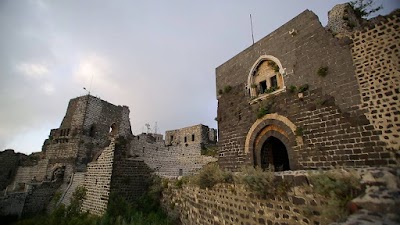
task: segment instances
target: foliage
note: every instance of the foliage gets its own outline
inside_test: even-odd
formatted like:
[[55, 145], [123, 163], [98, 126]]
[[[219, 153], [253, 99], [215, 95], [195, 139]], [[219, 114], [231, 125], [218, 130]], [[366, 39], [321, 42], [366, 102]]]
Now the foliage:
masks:
[[216, 156], [218, 153], [218, 148], [215, 146], [210, 146], [208, 147], [202, 147], [201, 150], [201, 155], [212, 156]]
[[298, 88], [294, 85], [291, 85], [289, 88], [289, 92], [291, 93], [295, 93], [297, 89]]
[[265, 106], [261, 106], [263, 107], [260, 107], [257, 113], [257, 118], [260, 119], [265, 115], [269, 113], [269, 111]]
[[273, 172], [269, 171], [264, 171], [259, 167], [255, 168], [251, 166], [247, 166], [242, 168], [241, 173], [238, 174], [235, 178], [237, 183], [243, 184], [251, 191], [259, 195], [264, 198], [273, 194], [274, 194], [274, 176]]
[[203, 189], [207, 188], [211, 188], [218, 183], [222, 183], [225, 180], [224, 173], [219, 167], [218, 164], [214, 163], [207, 164], [209, 165], [204, 166], [202, 170], [197, 174], [193, 177], [193, 182], [198, 186]]
[[275, 72], [279, 72], [279, 66], [273, 61], [268, 61], [268, 64], [271, 68], [272, 66], [272, 68]]
[[111, 193], [106, 213], [101, 217], [91, 215], [86, 212], [81, 212], [81, 207], [83, 200], [86, 195], [86, 190], [83, 188], [78, 188], [73, 194], [70, 206], [66, 207], [62, 204], [58, 207], [48, 216], [40, 215], [31, 218], [22, 220], [17, 222], [16, 225], [37, 225], [41, 224], [52, 225], [130, 225], [169, 225], [176, 224], [167, 217], [161, 210], [159, 203], [163, 186], [159, 177], [155, 176], [150, 179], [151, 184], [149, 187], [148, 192], [140, 198], [136, 204], [132, 205], [116, 193]]
[[278, 86], [276, 87], [271, 87], [265, 90], [264, 93], [271, 93], [279, 89], [281, 87]]
[[232, 89], [233, 88], [229, 85], [228, 85], [224, 87], [224, 93], [229, 93]]
[[317, 71], [318, 76], [325, 77], [328, 73], [328, 67], [324, 66], [321, 66]]
[[374, 5], [374, 1], [372, 0], [353, 0], [355, 1], [350, 1], [349, 3], [352, 7], [357, 17], [361, 18], [365, 18], [369, 16], [371, 14], [383, 9], [383, 7], [382, 5], [375, 7]]
[[360, 179], [355, 173], [343, 170], [336, 169], [327, 172], [315, 174], [311, 174], [309, 178], [315, 192], [323, 196], [327, 199], [327, 204], [322, 211], [321, 215], [326, 218], [332, 221], [341, 220], [347, 217], [349, 213], [345, 210], [346, 208], [346, 204], [352, 199], [357, 196], [361, 189], [360, 183]]
[[222, 95], [223, 94], [223, 90], [221, 89], [219, 89], [218, 92], [219, 95]]
[[305, 84], [303, 85], [298, 88], [298, 92], [301, 93], [302, 93], [308, 90], [309, 89], [309, 85], [307, 84]]
[[297, 127], [295, 131], [296, 136], [302, 136], [303, 134], [304, 129], [301, 127]]

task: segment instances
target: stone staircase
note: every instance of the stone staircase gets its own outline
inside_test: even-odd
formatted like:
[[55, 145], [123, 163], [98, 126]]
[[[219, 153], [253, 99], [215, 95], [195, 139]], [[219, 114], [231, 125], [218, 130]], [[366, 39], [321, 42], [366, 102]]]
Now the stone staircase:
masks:
[[85, 176], [85, 172], [75, 172], [72, 177], [69, 185], [63, 194], [59, 202], [60, 203], [64, 204], [66, 206], [70, 204], [70, 199], [72, 196], [72, 195], [76, 189], [78, 187], [83, 185]]

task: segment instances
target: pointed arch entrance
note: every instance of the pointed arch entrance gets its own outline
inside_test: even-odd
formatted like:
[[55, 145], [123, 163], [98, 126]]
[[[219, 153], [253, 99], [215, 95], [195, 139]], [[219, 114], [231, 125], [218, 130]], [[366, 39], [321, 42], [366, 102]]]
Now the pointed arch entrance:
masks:
[[286, 147], [279, 139], [272, 136], [271, 136], [267, 138], [267, 139], [262, 145], [260, 153], [260, 167], [265, 170], [266, 169], [271, 169], [271, 168], [275, 171], [281, 171], [290, 170], [290, 168], [288, 156], [287, 152]]
[[296, 126], [291, 121], [285, 117], [275, 113], [266, 115], [262, 118], [257, 120], [250, 129], [246, 138], [245, 151], [250, 156], [250, 160], [254, 166], [258, 166], [264, 169], [270, 168], [276, 171], [290, 170], [294, 170], [298, 169], [297, 158], [293, 149], [296, 146], [302, 145], [302, 138], [295, 135]]

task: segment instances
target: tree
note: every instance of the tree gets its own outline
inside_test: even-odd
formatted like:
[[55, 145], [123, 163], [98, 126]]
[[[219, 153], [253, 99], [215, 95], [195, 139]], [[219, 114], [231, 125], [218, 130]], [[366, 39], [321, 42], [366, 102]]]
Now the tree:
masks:
[[381, 5], [377, 7], [374, 6], [374, 1], [372, 0], [355, 0], [349, 2], [350, 4], [353, 8], [355, 12], [356, 16], [357, 16], [360, 18], [365, 18], [369, 16], [371, 14], [383, 9], [383, 6]]

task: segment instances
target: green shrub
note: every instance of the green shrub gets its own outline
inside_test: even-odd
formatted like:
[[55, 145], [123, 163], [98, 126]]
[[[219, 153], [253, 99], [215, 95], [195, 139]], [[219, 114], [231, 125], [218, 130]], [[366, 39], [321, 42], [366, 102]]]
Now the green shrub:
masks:
[[210, 163], [202, 168], [193, 178], [193, 182], [198, 186], [203, 189], [207, 188], [211, 188], [218, 183], [220, 183], [224, 182], [224, 175], [223, 171], [219, 168], [218, 164], [214, 163]]
[[260, 107], [257, 113], [257, 118], [260, 119], [265, 115], [269, 113], [269, 111], [266, 107], [262, 106], [264, 107]]
[[301, 93], [302, 93], [308, 90], [309, 89], [309, 85], [307, 84], [305, 84], [303, 85], [298, 88], [298, 92]]
[[218, 92], [219, 95], [222, 95], [223, 94], [223, 90], [221, 89], [219, 89]]
[[218, 153], [218, 148], [215, 146], [210, 146], [208, 147], [202, 147], [201, 150], [201, 155], [212, 156], [216, 156]]
[[360, 193], [361, 189], [360, 183], [360, 179], [355, 173], [343, 170], [336, 169], [327, 172], [323, 172], [316, 174], [312, 174], [308, 177], [311, 183], [314, 191], [315, 192], [323, 196], [327, 199], [327, 205], [322, 209], [321, 216], [331, 221], [340, 221], [344, 219], [348, 216], [348, 212], [346, 210], [346, 204]]
[[235, 181], [240, 184], [244, 184], [249, 190], [259, 195], [264, 198], [266, 198], [266, 197], [274, 194], [274, 174], [270, 171], [264, 171], [260, 168], [259, 167], [255, 168], [251, 166], [246, 166], [241, 169], [241, 173], [238, 173]]
[[271, 66], [274, 71], [275, 72], [279, 72], [279, 66], [273, 61], [268, 61], [268, 66], [269, 64], [270, 68]]
[[224, 87], [224, 93], [229, 93], [232, 89], [233, 88], [229, 85], [228, 85]]
[[305, 130], [301, 127], [297, 127], [295, 131], [296, 136], [303, 136], [303, 131]]
[[295, 93], [297, 89], [298, 88], [294, 85], [291, 85], [289, 88], [289, 92], [291, 93]]
[[317, 71], [318, 76], [325, 77], [328, 73], [328, 67], [324, 66], [325, 67], [320, 67]]

